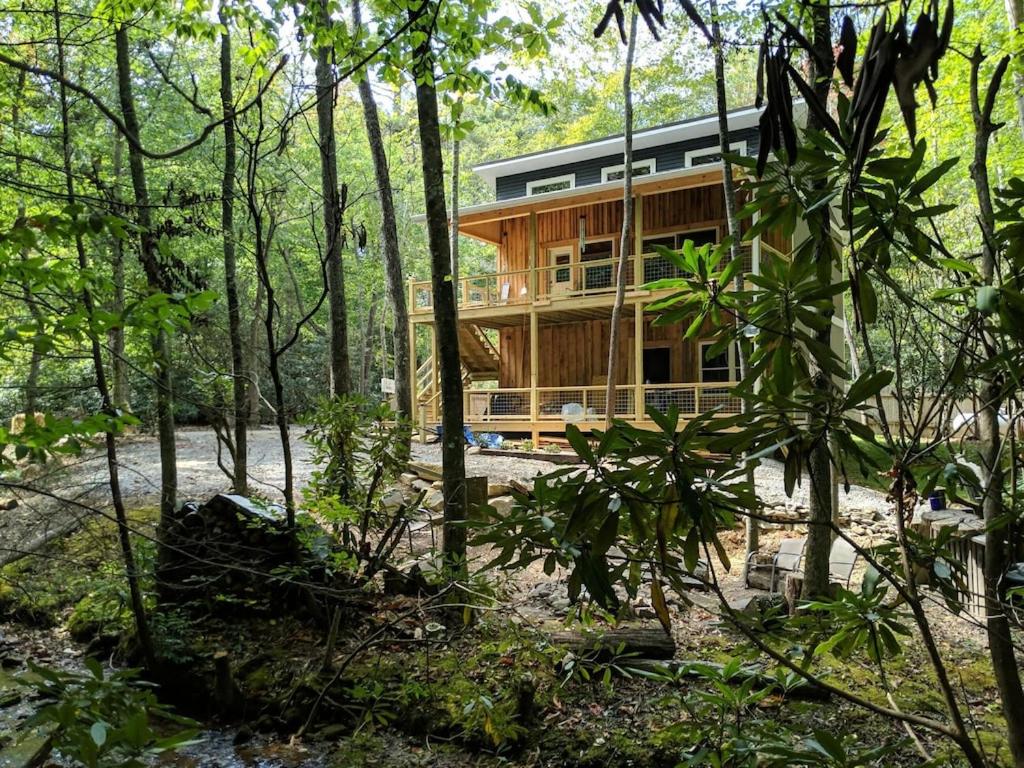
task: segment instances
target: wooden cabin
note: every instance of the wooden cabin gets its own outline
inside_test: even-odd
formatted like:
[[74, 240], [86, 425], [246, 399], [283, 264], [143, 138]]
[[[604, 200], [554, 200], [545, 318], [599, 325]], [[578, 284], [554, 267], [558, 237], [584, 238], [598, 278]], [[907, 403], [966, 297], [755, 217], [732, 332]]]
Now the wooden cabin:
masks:
[[[539, 435], [563, 433], [570, 422], [585, 430], [603, 427], [606, 411], [607, 359], [623, 213], [623, 139], [622, 135], [479, 165], [473, 170], [489, 182], [497, 199], [459, 211], [459, 233], [495, 246], [494, 272], [458, 276], [459, 347], [464, 369], [464, 419], [474, 430]], [[656, 243], [678, 249], [687, 238], [696, 244], [715, 243], [727, 233], [717, 117], [709, 116], [639, 131], [634, 134], [634, 235], [628, 249], [626, 297], [621, 322], [614, 416], [649, 426], [648, 406], [664, 410], [674, 403], [685, 417], [711, 410], [724, 414], [737, 413], [741, 402], [729, 392], [739, 375], [735, 352], [708, 356], [713, 329], [702, 339], [685, 342], [683, 325], [654, 326], [646, 305], [666, 294], [642, 287], [660, 278], [678, 276], [675, 266], [655, 252]], [[414, 398], [422, 425], [437, 424], [440, 417], [436, 345], [430, 280], [409, 281], [410, 331], [413, 350], [422, 333], [429, 334], [432, 352], [414, 366]], [[730, 113], [731, 151], [756, 154], [760, 111], [750, 107]], [[757, 271], [762, 260], [789, 250], [781, 239], [764, 237], [744, 245], [748, 270]]]

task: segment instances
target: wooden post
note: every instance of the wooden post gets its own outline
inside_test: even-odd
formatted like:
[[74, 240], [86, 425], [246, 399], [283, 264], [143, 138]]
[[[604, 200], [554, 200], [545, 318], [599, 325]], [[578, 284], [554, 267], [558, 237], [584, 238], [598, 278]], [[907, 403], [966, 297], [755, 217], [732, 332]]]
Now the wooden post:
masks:
[[530, 272], [529, 277], [529, 300], [532, 302], [536, 300], [538, 293], [537, 268], [538, 266], [538, 239], [537, 216], [536, 212], [529, 213], [529, 231], [528, 254]]
[[644, 378], [643, 363], [644, 341], [643, 305], [638, 299], [634, 306], [634, 383], [635, 387], [634, 402], [635, 417], [637, 421], [643, 420], [645, 413], [644, 394], [643, 390]]
[[634, 201], [634, 265], [633, 284], [635, 289], [644, 284], [643, 255], [643, 209], [644, 195], [637, 195]]
[[530, 317], [530, 416], [532, 422], [536, 423], [539, 419], [539, 395], [538, 391], [539, 381], [539, 321], [537, 312], [535, 308], [531, 308]]
[[438, 415], [437, 410], [438, 394], [440, 386], [439, 380], [438, 359], [438, 343], [436, 325], [430, 324], [431, 336], [431, 396], [430, 400], [431, 406], [431, 416], [435, 421]]

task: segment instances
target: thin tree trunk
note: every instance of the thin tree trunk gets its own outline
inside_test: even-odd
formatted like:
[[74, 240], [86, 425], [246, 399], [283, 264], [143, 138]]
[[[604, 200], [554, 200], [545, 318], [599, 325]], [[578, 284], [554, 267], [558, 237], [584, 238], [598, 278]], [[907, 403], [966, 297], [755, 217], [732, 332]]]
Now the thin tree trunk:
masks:
[[452, 281], [455, 293], [456, 319], [458, 321], [459, 292], [460, 288], [459, 279], [459, 204], [460, 146], [461, 142], [457, 139], [453, 139], [452, 152], [451, 188], [450, 237], [451, 265]]
[[221, 205], [225, 291], [228, 306], [229, 338], [232, 366], [232, 394], [234, 443], [233, 464], [233, 486], [236, 493], [244, 495], [248, 493], [247, 472], [247, 454], [248, 402], [246, 396], [246, 384], [240, 303], [237, 283], [236, 248], [234, 224], [234, 206], [236, 190], [235, 174], [237, 165], [231, 49], [230, 22], [223, 2], [219, 11], [219, 19], [225, 30], [221, 36], [220, 59], [220, 91], [224, 120], [224, 165], [221, 189]]
[[[986, 625], [989, 650], [1005, 720], [1008, 725], [1008, 740], [1015, 767], [1024, 768], [1024, 696], [1008, 620], [999, 593], [999, 583], [1007, 567], [1007, 530], [1003, 500], [1005, 474], [1002, 464], [1002, 444], [999, 421], [1004, 399], [999, 374], [993, 371], [982, 376], [981, 406], [978, 420], [983, 481], [982, 510], [986, 525], [984, 563]], [[983, 58], [980, 49], [976, 49], [972, 59], [970, 90], [975, 136], [974, 156], [970, 169], [978, 202], [982, 244], [981, 272], [985, 285], [996, 286], [996, 225], [987, 165], [990, 138], [998, 128], [991, 120], [1003, 70], [998, 67], [985, 96], [980, 93], [979, 74]], [[986, 357], [993, 357], [1002, 351], [993, 337], [982, 326], [982, 343]]]
[[[723, 191], [725, 202], [727, 230], [731, 239], [730, 256], [732, 260], [742, 260], [743, 256], [740, 245], [742, 236], [737, 209], [737, 193], [732, 164], [726, 155], [731, 150], [728, 119], [728, 104], [726, 90], [724, 52], [724, 43], [721, 31], [718, 0], [709, 0], [711, 44], [713, 54], [716, 82], [716, 106], [720, 149], [723, 154]], [[745, 547], [744, 570], [752, 558], [749, 557], [759, 549], [759, 523], [755, 516], [747, 515], [745, 522]], [[749, 351], [745, 342], [738, 343], [739, 351], [739, 377], [741, 381], [745, 380], [749, 369]], [[745, 454], [743, 458], [747, 481], [751, 488], [755, 488], [754, 469]], [[741, 267], [735, 276], [734, 285], [736, 291], [743, 291], [746, 271]], [[737, 313], [736, 324], [741, 336], [746, 324], [745, 314]], [[752, 412], [752, 403], [745, 397], [742, 402], [743, 413], [749, 417]]]
[[[809, 498], [808, 538], [805, 553], [802, 597], [810, 598], [828, 595], [830, 583], [829, 559], [832, 542], [833, 499], [832, 490], [832, 470], [828, 436], [823, 434], [810, 449], [806, 461], [810, 484]], [[811, 57], [811, 82], [822, 104], [827, 103], [833, 68], [833, 52], [831, 32], [831, 7], [827, 1], [810, 5], [813, 29], [813, 47], [815, 56]], [[817, 389], [827, 390], [830, 385], [827, 374], [820, 369], [813, 377], [811, 386]], [[827, 269], [832, 272], [831, 251], [822, 244], [815, 256], [820, 261], [828, 260]], [[817, 337], [818, 342], [831, 347], [831, 321]], [[820, 130], [822, 126], [814, 114], [808, 113], [808, 129]], [[818, 233], [819, 242], [823, 243], [832, 236], [831, 231]], [[831, 311], [826, 314], [831, 319]]]
[[[394, 329], [393, 338], [397, 408], [399, 415], [413, 420], [411, 380], [411, 354], [408, 335], [408, 311], [399, 244], [392, 183], [376, 102], [372, 90], [368, 72], [359, 80], [358, 89], [363, 109], [366, 131], [374, 166], [375, 177], [381, 211], [381, 233], [389, 298], [394, 316]], [[354, 22], [357, 29], [361, 26], [360, 4], [357, 0], [353, 5]]]
[[424, 39], [414, 51], [413, 73], [415, 78], [418, 120], [433, 292], [434, 331], [438, 338], [443, 436], [442, 441], [442, 487], [445, 503], [443, 537], [443, 554], [450, 579], [456, 580], [466, 575], [466, 530], [463, 525], [466, 517], [465, 461], [463, 443], [463, 395], [454, 288], [451, 278], [451, 258], [444, 184], [444, 175], [430, 24], [435, 9], [435, 0], [430, 0], [409, 13], [420, 15], [414, 28], [424, 33]]
[[[1018, 126], [1020, 133], [1024, 137], [1024, 64], [1018, 59], [1013, 65], [1013, 79], [1014, 99], [1018, 117]], [[1005, 0], [1008, 24], [1012, 37], [1024, 35], [1024, 0]]]
[[[629, 245], [633, 238], [633, 218], [634, 204], [632, 191], [633, 169], [633, 108], [631, 80], [637, 33], [637, 11], [633, 5], [631, 16], [623, 83], [625, 129], [624, 134], [624, 164], [623, 217], [616, 277], [616, 292], [610, 321], [609, 344], [605, 401], [605, 428], [609, 428], [615, 415], [616, 388], [618, 372], [617, 360], [620, 343], [620, 319], [625, 297]], [[642, 344], [642, 338], [635, 338], [633, 344]], [[642, 333], [642, 328], [638, 328], [636, 333]]]
[[248, 387], [247, 391], [248, 407], [247, 406], [249, 428], [258, 428], [261, 422], [262, 402], [259, 381], [259, 355], [258, 351], [260, 330], [260, 318], [265, 297], [265, 290], [262, 280], [257, 280], [256, 295], [249, 335], [248, 346], [249, 361], [247, 366], [248, 376]]
[[[109, 485], [118, 529], [118, 535], [129, 591], [130, 602], [137, 636], [146, 666], [151, 671], [156, 671], [157, 659], [149, 627], [130, 535], [130, 530], [119, 479], [119, 465], [115, 434], [109, 425], [105, 431], [105, 444]], [[62, 81], [59, 87], [62, 135], [62, 155], [66, 197], [69, 205], [74, 206], [77, 202], [72, 171], [72, 159], [67, 90]], [[117, 412], [107, 383], [102, 350], [98, 335], [89, 332], [90, 347], [96, 387], [101, 399], [101, 411], [111, 420], [117, 419]], [[59, 0], [55, 0], [53, 12], [57, 47], [58, 71], [63, 81], [65, 74], [65, 60], [60, 18]], [[90, 270], [82, 234], [76, 230], [74, 241], [79, 267], [84, 275]], [[82, 301], [89, 318], [95, 314], [95, 306], [91, 290], [86, 282], [82, 289]]]
[[[160, 518], [162, 531], [175, 513], [177, 484], [175, 430], [173, 399], [171, 342], [167, 330], [153, 329], [151, 342], [155, 365], [156, 405], [161, 466]], [[149, 197], [143, 156], [133, 141], [128, 141], [129, 165], [134, 194], [136, 220], [140, 229], [140, 257], [150, 291], [154, 293], [164, 292], [166, 287], [157, 249], [157, 240], [152, 227]], [[118, 94], [125, 128], [137, 140], [141, 137], [132, 88], [131, 59], [129, 44], [128, 26], [122, 22], [115, 31]]]
[[[316, 86], [316, 105], [321, 173], [321, 184], [324, 230], [324, 246], [327, 250], [329, 292], [331, 389], [333, 397], [348, 394], [351, 387], [347, 332], [346, 306], [342, 257], [342, 236], [343, 206], [338, 181], [336, 136], [334, 120], [335, 85], [331, 60], [334, 46], [324, 46], [317, 49], [315, 70]], [[321, 8], [321, 20], [325, 28], [330, 28], [332, 24], [326, 0], [319, 0]]]
[[365, 395], [370, 395], [370, 378], [372, 366], [373, 346], [373, 340], [376, 329], [376, 319], [379, 297], [375, 292], [371, 298], [368, 310], [363, 338], [360, 375], [360, 391]]
[[[111, 361], [112, 395], [114, 406], [121, 411], [130, 411], [130, 393], [125, 341], [125, 331], [123, 325], [119, 323], [108, 332], [108, 344]], [[125, 279], [124, 248], [121, 238], [114, 236], [111, 243], [113, 292], [112, 311], [116, 316], [121, 317], [125, 309]], [[124, 208], [121, 203], [120, 190], [120, 183], [123, 170], [123, 137], [115, 131], [113, 151], [113, 183], [111, 191], [111, 199], [115, 213], [120, 216], [124, 216]]]
[[[34, 419], [34, 414], [38, 409], [38, 381], [41, 369], [42, 355], [40, 343], [43, 339], [33, 337], [29, 366], [24, 386], [24, 406], [26, 425]], [[27, 81], [27, 73], [19, 71], [16, 84], [15, 93], [11, 108], [11, 126], [14, 139], [18, 146], [15, 152], [15, 178], [22, 181], [23, 154], [20, 150], [21, 122], [21, 105]], [[44, 332], [44, 325], [40, 310], [27, 284], [22, 287], [23, 300], [31, 315], [36, 329], [35, 334], [39, 338]], [[24, 219], [26, 215], [25, 195], [18, 196], [17, 209], [17, 219]], [[28, 249], [21, 249], [20, 256], [23, 261], [28, 259]]]

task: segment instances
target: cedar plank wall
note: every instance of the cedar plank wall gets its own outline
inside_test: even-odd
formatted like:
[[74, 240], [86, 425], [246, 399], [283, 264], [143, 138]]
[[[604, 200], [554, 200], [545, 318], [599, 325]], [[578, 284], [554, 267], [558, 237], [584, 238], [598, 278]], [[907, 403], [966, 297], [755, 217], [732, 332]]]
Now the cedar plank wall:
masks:
[[[607, 373], [608, 340], [610, 324], [608, 320], [592, 320], [544, 326], [542, 314], [539, 339], [539, 387], [591, 386]], [[725, 231], [723, 190], [720, 185], [671, 191], [643, 198], [643, 225], [645, 233], [716, 226]], [[586, 233], [588, 240], [610, 235], [617, 240], [621, 233], [622, 201], [614, 201], [538, 214], [538, 266], [545, 265], [547, 248], [577, 242], [579, 215], [586, 215]], [[503, 388], [528, 388], [530, 384], [529, 359], [529, 320], [525, 316], [521, 327], [501, 329], [499, 349], [501, 360], [499, 386]], [[652, 327], [649, 318], [645, 321], [644, 342], [646, 347], [672, 347], [672, 379], [677, 382], [698, 381], [698, 342], [683, 342], [683, 325]], [[524, 216], [503, 221], [503, 243], [498, 252], [498, 271], [528, 270], [529, 266], [529, 218]], [[628, 307], [622, 322], [618, 384], [631, 384], [634, 379], [633, 310]], [[526, 274], [510, 276], [510, 296], [514, 299], [527, 284]], [[786, 246], [782, 238], [766, 234], [764, 239], [780, 249]], [[540, 279], [539, 291], [543, 296], [547, 281]]]

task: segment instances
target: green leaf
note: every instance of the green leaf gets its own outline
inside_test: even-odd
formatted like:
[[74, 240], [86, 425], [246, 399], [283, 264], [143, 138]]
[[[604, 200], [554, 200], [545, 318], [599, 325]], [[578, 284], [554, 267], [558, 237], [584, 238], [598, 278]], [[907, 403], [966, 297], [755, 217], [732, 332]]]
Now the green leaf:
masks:
[[984, 314], [991, 314], [997, 311], [999, 306], [999, 290], [993, 286], [985, 285], [977, 287], [975, 302], [977, 310]]
[[102, 747], [106, 741], [107, 737], [107, 727], [103, 722], [97, 721], [90, 727], [90, 736], [97, 747]]

